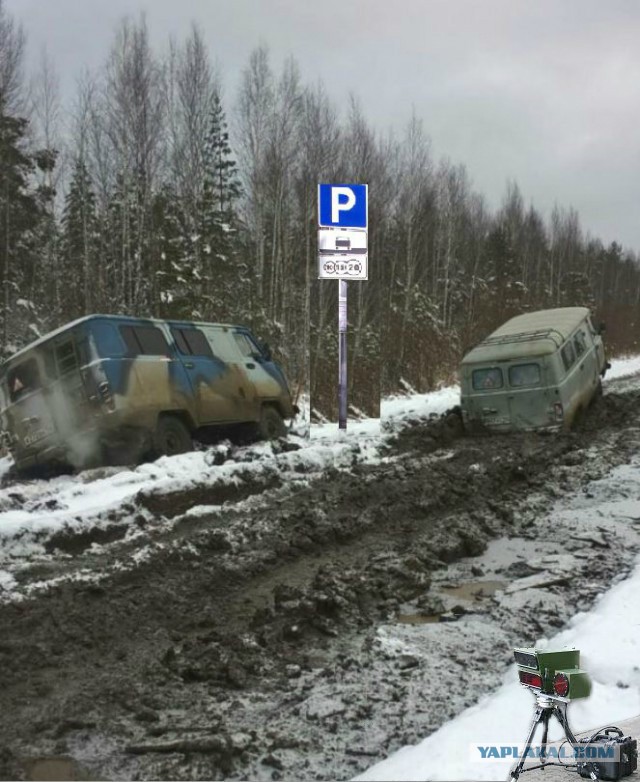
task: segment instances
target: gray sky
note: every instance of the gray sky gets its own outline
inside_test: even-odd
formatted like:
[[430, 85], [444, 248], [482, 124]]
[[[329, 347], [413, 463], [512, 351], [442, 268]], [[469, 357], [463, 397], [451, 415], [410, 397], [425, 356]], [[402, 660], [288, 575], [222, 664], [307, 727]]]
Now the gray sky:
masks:
[[433, 142], [433, 153], [466, 164], [476, 189], [485, 194], [492, 206], [499, 205], [508, 178], [517, 180], [525, 198], [547, 213], [554, 203], [578, 208], [585, 229], [607, 242], [613, 240], [640, 251], [640, 2], [636, 0], [370, 0], [118, 0], [5, 0], [7, 10], [22, 22], [28, 35], [31, 61], [36, 62], [44, 46], [56, 64], [65, 94], [72, 95], [74, 81], [84, 66], [98, 67], [106, 56], [118, 19], [145, 11], [154, 44], [163, 46], [171, 33], [182, 38], [194, 20], [201, 26], [213, 57], [220, 67], [230, 112], [239, 75], [252, 48], [262, 41], [270, 47], [274, 67], [290, 54], [298, 61], [306, 84], [321, 79], [338, 107], [346, 103], [350, 90], [357, 94], [371, 123], [382, 130], [404, 125], [414, 106]]

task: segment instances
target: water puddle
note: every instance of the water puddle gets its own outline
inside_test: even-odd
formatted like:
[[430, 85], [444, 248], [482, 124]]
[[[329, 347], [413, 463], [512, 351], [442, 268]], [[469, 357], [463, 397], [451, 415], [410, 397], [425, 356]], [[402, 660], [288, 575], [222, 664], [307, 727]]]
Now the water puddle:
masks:
[[26, 775], [26, 779], [35, 782], [45, 781], [52, 782], [76, 782], [82, 780], [92, 780], [93, 778], [87, 771], [80, 767], [78, 763], [71, 757], [65, 756], [52, 756], [48, 757], [42, 757], [25, 760], [24, 764]]
[[479, 581], [463, 583], [456, 586], [441, 587], [440, 592], [450, 597], [466, 601], [476, 601], [487, 597], [491, 597], [496, 591], [504, 589], [507, 584], [507, 581], [497, 580], [487, 580], [483, 581]]

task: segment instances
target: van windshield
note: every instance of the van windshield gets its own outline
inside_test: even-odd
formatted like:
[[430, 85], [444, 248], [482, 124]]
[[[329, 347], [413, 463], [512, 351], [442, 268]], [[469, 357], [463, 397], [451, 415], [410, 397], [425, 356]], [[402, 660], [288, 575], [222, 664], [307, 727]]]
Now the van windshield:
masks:
[[494, 368], [478, 369], [473, 371], [472, 376], [472, 382], [474, 390], [487, 390], [501, 388], [503, 387], [503, 378], [501, 368], [492, 367]]
[[516, 387], [535, 386], [540, 384], [541, 374], [539, 365], [534, 363], [517, 365], [509, 367], [509, 383], [511, 387]]

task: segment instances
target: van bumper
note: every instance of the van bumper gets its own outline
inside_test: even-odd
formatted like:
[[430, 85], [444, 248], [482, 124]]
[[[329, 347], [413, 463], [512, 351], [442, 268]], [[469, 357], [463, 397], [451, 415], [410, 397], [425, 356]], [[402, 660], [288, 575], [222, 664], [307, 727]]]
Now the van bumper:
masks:
[[512, 422], [493, 423], [489, 420], [478, 417], [469, 417], [468, 415], [463, 417], [465, 429], [470, 432], [474, 431], [493, 432], [497, 434], [524, 432], [547, 432], [549, 433], [561, 431], [564, 425], [563, 422], [544, 423], [537, 425], [517, 425]]
[[17, 470], [27, 470], [31, 468], [43, 466], [47, 464], [65, 463], [67, 461], [66, 454], [66, 448], [61, 444], [57, 443], [32, 452], [19, 452], [13, 451], [11, 454]]

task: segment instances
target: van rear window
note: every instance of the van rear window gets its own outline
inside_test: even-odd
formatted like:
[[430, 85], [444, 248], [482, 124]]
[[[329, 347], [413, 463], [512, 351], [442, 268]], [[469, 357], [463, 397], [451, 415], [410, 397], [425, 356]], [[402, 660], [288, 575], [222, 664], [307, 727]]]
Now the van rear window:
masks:
[[7, 384], [9, 392], [9, 397], [12, 402], [16, 401], [26, 394], [38, 389], [41, 387], [38, 367], [35, 359], [30, 359], [8, 371], [7, 380]]
[[540, 384], [541, 374], [539, 365], [534, 363], [518, 365], [509, 367], [509, 383], [511, 387], [518, 387], [535, 386]]
[[472, 382], [474, 390], [485, 390], [499, 388], [503, 388], [503, 378], [501, 369], [497, 368], [475, 369], [472, 374]]

